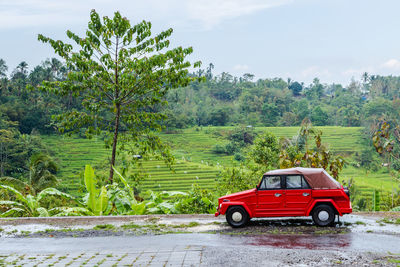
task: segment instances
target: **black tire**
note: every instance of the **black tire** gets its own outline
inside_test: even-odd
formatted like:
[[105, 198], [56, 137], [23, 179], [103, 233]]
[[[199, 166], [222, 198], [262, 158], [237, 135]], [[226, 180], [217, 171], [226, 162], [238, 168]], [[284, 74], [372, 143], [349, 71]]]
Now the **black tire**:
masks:
[[324, 204], [320, 204], [313, 209], [312, 216], [314, 223], [318, 225], [319, 226], [327, 226], [332, 225], [335, 219], [335, 212], [333, 208], [329, 205]]
[[229, 225], [235, 228], [242, 227], [246, 225], [249, 221], [249, 216], [247, 212], [243, 207], [239, 206], [232, 206], [234, 207], [230, 207], [226, 213], [226, 219]]

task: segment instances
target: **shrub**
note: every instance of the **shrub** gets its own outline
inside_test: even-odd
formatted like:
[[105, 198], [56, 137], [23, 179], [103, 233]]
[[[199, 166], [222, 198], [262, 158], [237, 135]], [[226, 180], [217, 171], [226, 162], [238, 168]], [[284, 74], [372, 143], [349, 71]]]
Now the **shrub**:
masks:
[[246, 159], [244, 155], [240, 153], [235, 153], [234, 158], [236, 161], [244, 161]]
[[253, 171], [244, 167], [245, 166], [241, 166], [237, 167], [228, 168], [224, 169], [219, 176], [217, 183], [217, 189], [220, 194], [227, 194], [231, 192], [237, 192], [250, 189], [255, 187], [259, 182], [262, 175], [261, 171]]
[[224, 154], [226, 153], [225, 146], [218, 144], [216, 144], [212, 150], [213, 153], [218, 154]]
[[214, 202], [215, 198], [212, 193], [207, 190], [200, 188], [197, 184], [193, 184], [191, 189], [186, 196], [180, 196], [178, 201], [176, 202], [175, 207], [177, 212], [187, 214], [197, 213], [202, 214], [207, 213], [214, 213], [216, 208], [217, 203]]

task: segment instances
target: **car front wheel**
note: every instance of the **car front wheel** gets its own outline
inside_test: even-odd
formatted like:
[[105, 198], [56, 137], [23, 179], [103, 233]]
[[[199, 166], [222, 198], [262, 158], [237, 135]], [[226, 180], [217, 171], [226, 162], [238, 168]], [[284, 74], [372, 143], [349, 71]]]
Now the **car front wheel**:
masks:
[[249, 220], [249, 216], [245, 209], [243, 207], [239, 206], [235, 206], [230, 208], [229, 208], [226, 214], [226, 219], [229, 225], [236, 228], [245, 226], [248, 222]]
[[328, 205], [322, 204], [323, 205], [318, 205], [318, 206], [314, 208], [312, 215], [313, 220], [315, 223], [316, 224], [320, 226], [325, 226], [332, 225], [332, 224], [334, 221], [335, 217], [335, 213], [332, 207]]

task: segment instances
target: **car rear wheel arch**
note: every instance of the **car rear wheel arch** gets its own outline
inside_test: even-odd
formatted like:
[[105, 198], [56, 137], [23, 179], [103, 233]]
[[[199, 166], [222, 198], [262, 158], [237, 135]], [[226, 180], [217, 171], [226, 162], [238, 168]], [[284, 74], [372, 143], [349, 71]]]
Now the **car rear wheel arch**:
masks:
[[335, 219], [335, 215], [339, 214], [338, 212], [332, 203], [328, 202], [320, 202], [315, 205], [312, 210], [310, 214], [311, 215], [314, 222], [316, 224], [320, 226], [329, 226], [333, 224]]
[[339, 214], [337, 210], [334, 205], [330, 202], [319, 202], [317, 203], [316, 203], [310, 213], [311, 214], [313, 213], [314, 209], [316, 209], [318, 206], [323, 205], [329, 205], [333, 210], [336, 216], [337, 215]]

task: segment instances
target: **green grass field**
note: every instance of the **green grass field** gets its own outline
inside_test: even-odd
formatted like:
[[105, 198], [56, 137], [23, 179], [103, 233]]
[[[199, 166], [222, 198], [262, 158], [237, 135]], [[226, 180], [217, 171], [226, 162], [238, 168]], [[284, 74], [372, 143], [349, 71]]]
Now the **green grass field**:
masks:
[[[110, 150], [104, 148], [104, 144], [101, 140], [56, 136], [43, 136], [44, 142], [50, 146], [59, 162], [60, 167], [60, 171], [58, 175], [62, 182], [57, 188], [74, 195], [78, 195], [82, 192], [83, 186], [80, 174], [83, 171], [86, 164], [90, 164], [99, 170], [108, 168], [108, 160], [110, 156]], [[155, 191], [168, 190], [175, 190], [186, 191], [190, 189], [192, 184], [197, 183], [203, 188], [213, 189], [219, 171], [218, 166], [214, 166], [212, 162], [205, 162], [201, 163], [191, 162], [177, 158], [177, 159], [172, 171], [167, 167], [163, 161], [151, 160], [143, 162], [143, 166], [149, 176], [147, 179], [142, 182], [142, 190], [150, 189]]]
[[[233, 156], [218, 155], [211, 152], [213, 148], [216, 144], [224, 144], [228, 142], [224, 137], [236, 127], [203, 127], [201, 128], [191, 128], [183, 130], [179, 133], [169, 134], [163, 134], [162, 138], [170, 144], [177, 158], [183, 158], [202, 163], [209, 162], [226, 166], [232, 165], [233, 160]], [[328, 146], [333, 151], [344, 155], [348, 155], [361, 150], [360, 139], [361, 141], [361, 127], [329, 127], [316, 127], [323, 131], [322, 139]], [[299, 127], [254, 127], [256, 133], [269, 132], [274, 133], [278, 138], [283, 137], [290, 138], [298, 134]]]
[[[232, 166], [234, 161], [232, 156], [213, 154], [212, 149], [217, 144], [226, 144], [228, 140], [224, 139], [234, 127], [205, 127], [201, 128], [190, 128], [171, 134], [161, 134], [161, 138], [170, 144], [173, 153], [176, 158], [175, 173], [171, 171], [162, 161], [152, 160], [143, 162], [143, 166], [150, 176], [142, 182], [142, 190], [152, 189], [156, 191], [165, 190], [175, 190], [186, 191], [190, 189], [192, 184], [197, 182], [202, 188], [214, 189], [215, 181], [222, 166]], [[44, 142], [49, 145], [59, 159], [60, 167], [59, 176], [62, 180], [59, 189], [78, 195], [83, 186], [79, 174], [83, 171], [85, 164], [90, 164], [98, 169], [107, 169], [110, 151], [104, 148], [103, 141], [94, 139], [72, 138], [52, 135], [54, 136], [43, 136]], [[333, 127], [317, 127], [323, 131], [322, 139], [333, 151], [350, 157], [361, 150], [361, 128]], [[345, 180], [353, 178], [364, 196], [370, 197], [374, 189], [388, 192], [392, 190], [392, 181], [388, 173], [383, 169], [375, 173], [366, 173], [365, 170], [347, 166], [340, 177]], [[291, 137], [297, 134], [299, 127], [258, 127], [254, 129], [257, 133], [268, 131], [273, 133], [278, 137]]]
[[361, 191], [361, 195], [369, 199], [372, 197], [374, 189], [375, 189], [381, 192], [390, 192], [394, 189], [398, 191], [400, 188], [400, 184], [394, 182], [389, 174], [385, 168], [383, 168], [376, 172], [365, 171], [364, 169], [355, 168], [350, 166], [344, 169], [341, 176], [344, 180], [349, 180], [347, 179], [353, 178], [357, 187]]
[[77, 195], [81, 184], [81, 179], [79, 175], [84, 169], [86, 164], [90, 164], [93, 166], [97, 166], [103, 163], [105, 164], [110, 151], [104, 148], [104, 143], [102, 140], [90, 139], [92, 140], [82, 138], [61, 136], [52, 135], [50, 136], [42, 136], [43, 140], [50, 148], [54, 152], [60, 166], [60, 170], [58, 175], [61, 180], [59, 187], [62, 190]]

